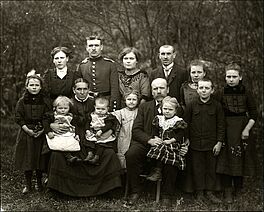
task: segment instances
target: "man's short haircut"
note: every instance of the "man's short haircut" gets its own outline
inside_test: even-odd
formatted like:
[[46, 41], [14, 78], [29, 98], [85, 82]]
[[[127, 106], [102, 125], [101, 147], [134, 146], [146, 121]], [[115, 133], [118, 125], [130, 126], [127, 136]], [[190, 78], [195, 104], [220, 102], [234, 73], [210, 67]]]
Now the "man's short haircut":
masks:
[[162, 78], [155, 78], [151, 83], [151, 87], [152, 87], [154, 82], [158, 80], [164, 81], [167, 87], [168, 87], [168, 85], [166, 79]]
[[95, 100], [95, 106], [97, 103], [101, 104], [105, 104], [108, 108], [109, 104], [109, 100], [107, 98], [103, 97], [97, 97]]
[[176, 50], [175, 47], [173, 45], [169, 45], [168, 44], [160, 46], [159, 51], [160, 53], [160, 49], [163, 48], [167, 48], [172, 47], [173, 51], [173, 54]]
[[102, 42], [100, 42], [102, 46], [103, 42], [103, 38], [98, 35], [91, 35], [87, 37], [86, 38], [87, 41], [92, 40], [99, 40]]
[[210, 78], [206, 77], [205, 77], [201, 79], [197, 82], [203, 81], [204, 82], [211, 82], [212, 88], [214, 88], [214, 84], [212, 80]]

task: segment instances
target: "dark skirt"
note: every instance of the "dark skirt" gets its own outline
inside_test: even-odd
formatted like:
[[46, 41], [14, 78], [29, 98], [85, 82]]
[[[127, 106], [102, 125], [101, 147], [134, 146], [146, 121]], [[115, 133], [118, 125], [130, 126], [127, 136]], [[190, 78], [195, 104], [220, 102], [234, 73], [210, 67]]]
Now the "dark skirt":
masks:
[[[100, 160], [101, 164], [98, 166], [91, 165], [83, 162], [75, 164], [70, 165], [66, 163], [64, 155], [62, 152], [52, 152], [50, 160], [50, 166], [48, 180], [48, 187], [56, 190], [60, 192], [71, 196], [82, 197], [86, 197], [99, 195], [104, 193], [108, 191], [121, 186], [121, 180], [120, 176], [121, 166], [119, 161], [113, 149], [106, 148], [103, 153], [102, 157]], [[83, 159], [85, 154], [81, 153], [78, 155]]]
[[226, 139], [225, 144], [222, 148], [218, 158], [217, 167], [217, 173], [225, 174], [232, 176], [251, 176], [255, 174], [256, 160], [256, 143], [251, 134], [247, 140], [242, 140], [241, 137], [242, 132], [248, 122], [248, 118], [245, 116], [234, 116], [230, 117], [226, 117]]
[[20, 129], [19, 133], [18, 134], [15, 146], [15, 167], [20, 170], [26, 171], [40, 169], [38, 170], [43, 170], [45, 166], [43, 158], [43, 155], [41, 154], [42, 150], [43, 143], [44, 143], [46, 139], [44, 133], [39, 136], [39, 137], [35, 138], [28, 135], [24, 130]]

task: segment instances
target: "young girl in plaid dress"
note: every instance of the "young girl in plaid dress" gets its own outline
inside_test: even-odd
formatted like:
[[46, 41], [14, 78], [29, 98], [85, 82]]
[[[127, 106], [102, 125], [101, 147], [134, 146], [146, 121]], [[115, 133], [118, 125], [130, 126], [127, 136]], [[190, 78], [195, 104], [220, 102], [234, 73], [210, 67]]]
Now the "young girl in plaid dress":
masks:
[[161, 178], [162, 168], [163, 164], [167, 164], [177, 166], [179, 170], [183, 170], [185, 167], [185, 161], [184, 157], [180, 155], [179, 151], [183, 145], [187, 145], [184, 139], [184, 130], [187, 126], [186, 122], [181, 118], [176, 115], [177, 109], [179, 105], [176, 99], [168, 96], [163, 99], [162, 104], [162, 111], [163, 115], [158, 115], [154, 117], [153, 124], [153, 128], [154, 136], [160, 137], [164, 142], [156, 146], [152, 146], [147, 154], [147, 156], [151, 158], [156, 160], [156, 167], [152, 171], [147, 177], [147, 179], [152, 181], [156, 181]]

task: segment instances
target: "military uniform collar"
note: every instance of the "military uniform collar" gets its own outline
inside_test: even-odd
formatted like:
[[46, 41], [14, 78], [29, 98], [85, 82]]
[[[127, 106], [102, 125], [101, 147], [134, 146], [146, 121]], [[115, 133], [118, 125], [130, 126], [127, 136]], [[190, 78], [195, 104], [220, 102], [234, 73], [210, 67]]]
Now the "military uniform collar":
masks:
[[96, 58], [90, 57], [89, 56], [89, 60], [92, 61], [97, 61], [102, 59], [104, 57], [100, 56], [98, 57], [94, 57]]

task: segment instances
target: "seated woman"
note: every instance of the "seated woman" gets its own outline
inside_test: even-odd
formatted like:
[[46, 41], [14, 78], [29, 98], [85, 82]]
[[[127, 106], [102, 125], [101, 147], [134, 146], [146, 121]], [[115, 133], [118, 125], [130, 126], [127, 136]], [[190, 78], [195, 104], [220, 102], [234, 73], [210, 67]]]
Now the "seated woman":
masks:
[[[68, 165], [62, 152], [52, 152], [50, 160], [50, 167], [47, 187], [71, 196], [82, 197], [86, 197], [99, 195], [121, 186], [120, 172], [121, 168], [120, 163], [114, 150], [108, 147], [103, 153], [100, 161], [101, 163], [98, 167], [84, 162], [77, 163], [73, 165]], [[75, 79], [73, 90], [74, 94], [73, 103], [74, 101], [73, 111], [73, 115], [75, 115], [77, 120], [76, 131], [80, 138], [81, 151], [75, 154], [79, 157], [84, 160], [87, 155], [82, 148], [85, 137], [84, 127], [87, 120], [87, 115], [94, 110], [93, 101], [89, 98], [88, 93], [89, 89], [88, 82], [81, 78], [76, 80]], [[60, 127], [54, 123], [50, 127], [55, 131], [61, 131]], [[109, 132], [106, 132], [102, 135], [107, 137]]]

